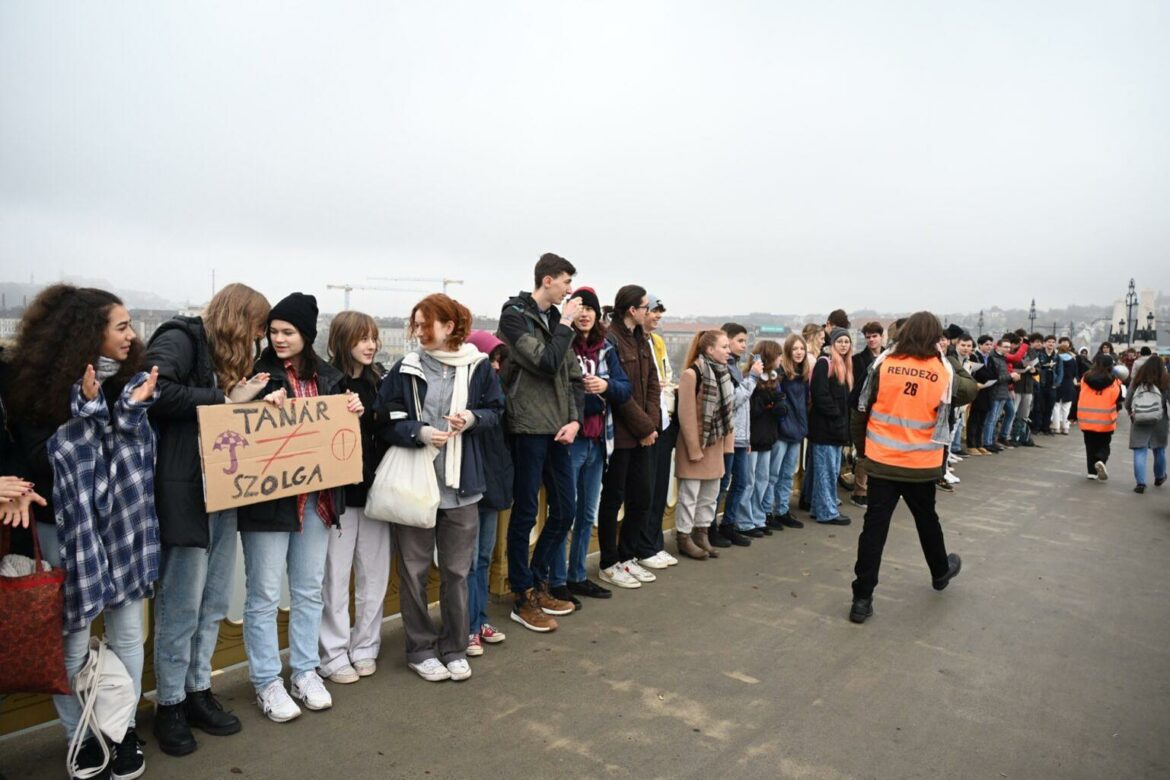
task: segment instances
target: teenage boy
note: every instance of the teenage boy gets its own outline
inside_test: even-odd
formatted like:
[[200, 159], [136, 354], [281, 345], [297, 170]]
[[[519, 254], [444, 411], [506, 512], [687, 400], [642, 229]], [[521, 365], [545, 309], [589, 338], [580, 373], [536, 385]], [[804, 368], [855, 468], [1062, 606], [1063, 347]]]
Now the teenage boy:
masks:
[[[763, 369], [761, 360], [754, 360], [748, 376], [744, 377], [740, 369], [740, 362], [747, 351], [748, 343], [746, 328], [741, 324], [729, 322], [723, 324], [722, 329], [730, 339], [730, 354], [728, 364], [734, 389], [734, 418], [735, 444], [733, 453], [725, 456], [725, 472], [720, 487], [720, 496], [725, 497], [724, 514], [717, 531], [713, 523], [709, 534], [714, 545], [716, 536], [721, 537], [720, 546], [726, 546], [730, 543], [740, 546], [749, 546], [752, 538], [735, 529], [735, 520], [738, 513], [747, 509], [740, 506], [751, 491], [753, 476], [749, 467], [748, 451], [750, 414], [750, 398]], [[757, 533], [753, 536], [764, 536], [763, 532]]]
[[1016, 420], [1016, 433], [1014, 439], [1019, 445], [1027, 447], [1036, 447], [1032, 433], [1032, 412], [1036, 387], [1036, 380], [1039, 374], [1038, 363], [1043, 347], [1043, 336], [1038, 333], [1027, 334], [1028, 349], [1016, 369], [1021, 376], [1021, 380], [1016, 385], [1018, 406]]
[[[498, 336], [511, 349], [503, 380], [506, 391], [506, 422], [511, 441], [514, 470], [514, 501], [507, 533], [508, 579], [515, 598], [511, 619], [536, 632], [555, 631], [558, 623], [549, 615], [568, 615], [575, 609], [572, 603], [552, 597], [548, 590], [553, 555], [563, 554], [565, 540], [576, 513], [569, 447], [578, 433], [584, 405], [583, 374], [571, 348], [575, 333], [572, 324], [581, 300], [573, 297], [560, 311], [556, 306], [568, 296], [576, 270], [569, 261], [549, 252], [541, 256], [534, 269], [535, 290], [531, 293], [522, 292], [505, 303], [501, 313]], [[550, 513], [530, 556], [530, 535], [536, 521], [541, 483], [546, 484], [548, 502], [558, 510]]]
[[1034, 390], [1033, 408], [1032, 412], [1035, 430], [1046, 435], [1052, 435], [1052, 415], [1056, 400], [1057, 389], [1061, 381], [1060, 370], [1060, 359], [1056, 352], [1056, 340], [1053, 335], [1044, 338], [1044, 345], [1038, 360], [1039, 381]]
[[[634, 588], [656, 579], [655, 575], [639, 564], [639, 559], [651, 559], [655, 553], [646, 542], [653, 478], [653, 449], [661, 422], [659, 386], [653, 353], [643, 327], [648, 309], [646, 290], [639, 285], [625, 285], [615, 295], [614, 312], [607, 339], [616, 350], [631, 387], [630, 398], [614, 409], [614, 448], [606, 466], [600, 499], [597, 530], [600, 549], [600, 579], [617, 587]], [[619, 536], [618, 513], [624, 504], [625, 510]]]
[[665, 342], [661, 335], [657, 332], [666, 309], [661, 299], [653, 293], [647, 293], [649, 310], [646, 314], [644, 329], [648, 335], [655, 360], [660, 390], [660, 433], [653, 447], [654, 478], [649, 517], [646, 527], [645, 547], [656, 551], [650, 559], [642, 559], [640, 563], [651, 568], [662, 568], [662, 564], [675, 566], [679, 561], [665, 550], [662, 526], [672, 474], [672, 457], [678, 437], [678, 424], [672, 420], [671, 413], [674, 403], [674, 391], [673, 376]]
[[1001, 447], [1013, 448], [1017, 446], [1010, 435], [1016, 416], [1016, 384], [1022, 378], [1016, 368], [1022, 359], [1027, 350], [1027, 344], [1017, 332], [1009, 332], [1004, 335], [1000, 342], [1005, 365], [1010, 381], [1008, 385], [1008, 396], [1005, 403], [1003, 421], [998, 437], [998, 442]]
[[865, 508], [867, 504], [867, 485], [864, 460], [867, 417], [857, 409], [861, 391], [869, 368], [881, 353], [883, 348], [884, 329], [880, 322], [870, 321], [861, 329], [866, 343], [863, 349], [852, 356], [852, 364], [854, 381], [849, 396], [850, 434], [854, 451], [854, 482], [850, 501], [853, 505]]
[[992, 343], [994, 348], [986, 355], [995, 375], [996, 381], [990, 388], [991, 395], [988, 413], [985, 419], [981, 441], [983, 448], [994, 453], [1002, 452], [1005, 448], [996, 442], [996, 429], [1010, 399], [1009, 373], [1004, 355], [1005, 351], [1010, 347], [1010, 342], [1006, 337]]
[[[974, 350], [974, 342], [970, 334], [957, 326], [952, 325], [953, 330], [947, 332], [952, 341], [954, 355], [959, 365], [968, 377], [971, 373], [977, 366], [972, 360], [972, 354]], [[954, 407], [954, 436], [952, 440], [951, 453], [959, 458], [963, 458], [971, 454], [969, 449], [964, 447], [965, 441], [963, 437], [964, 426], [977, 393], [977, 386], [976, 391], [968, 401], [962, 406], [956, 403]]]
[[993, 389], [998, 381], [995, 367], [991, 360], [991, 355], [994, 350], [994, 339], [989, 335], [984, 334], [978, 337], [976, 351], [971, 354], [975, 369], [972, 373], [978, 384], [978, 394], [969, 411], [968, 428], [968, 448], [971, 453], [979, 455], [990, 455], [999, 450], [991, 450], [984, 447], [984, 424], [989, 415], [993, 394]]

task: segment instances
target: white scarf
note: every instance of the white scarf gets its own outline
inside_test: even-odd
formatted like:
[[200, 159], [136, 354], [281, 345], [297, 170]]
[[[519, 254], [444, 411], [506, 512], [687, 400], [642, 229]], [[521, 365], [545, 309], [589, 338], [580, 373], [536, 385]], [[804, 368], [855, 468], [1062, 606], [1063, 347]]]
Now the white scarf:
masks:
[[[435, 350], [426, 350], [427, 354], [441, 364], [455, 368], [455, 375], [452, 390], [452, 398], [449, 416], [455, 416], [467, 409], [471, 373], [478, 364], [488, 357], [470, 343], [463, 343], [457, 351]], [[463, 433], [447, 438], [446, 447], [444, 477], [446, 485], [457, 490], [460, 484]]]

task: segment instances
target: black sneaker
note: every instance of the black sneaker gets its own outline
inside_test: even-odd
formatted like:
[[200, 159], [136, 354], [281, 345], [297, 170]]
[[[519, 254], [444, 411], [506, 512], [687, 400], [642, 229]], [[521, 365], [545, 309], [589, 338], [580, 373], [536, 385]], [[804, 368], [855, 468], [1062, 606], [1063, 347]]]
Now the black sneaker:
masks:
[[173, 705], [157, 705], [153, 725], [153, 732], [160, 750], [171, 756], [185, 756], [197, 749], [198, 745], [192, 734], [186, 711], [186, 701]]
[[779, 521], [785, 526], [789, 528], [803, 528], [804, 526], [803, 522], [796, 518], [790, 510], [783, 515], [778, 516]]
[[238, 733], [241, 729], [241, 723], [238, 717], [223, 708], [208, 688], [203, 691], [189, 692], [185, 701], [186, 708], [187, 722], [193, 727], [215, 736], [224, 736]]
[[757, 538], [762, 538], [766, 535], [771, 535], [766, 533], [764, 529], [755, 527], [742, 531], [737, 531], [743, 535], [754, 539]]
[[567, 586], [549, 587], [549, 593], [556, 598], [573, 604], [575, 610], [582, 610], [582, 603], [570, 590]]
[[849, 621], [859, 624], [865, 622], [866, 619], [873, 615], [872, 598], [858, 598], [854, 597], [849, 615]]
[[733, 544], [719, 532], [719, 526], [713, 525], [708, 528], [708, 540], [711, 546], [721, 548], [728, 548]]
[[720, 524], [718, 534], [731, 544], [738, 546], [746, 547], [751, 545], [751, 539], [736, 530], [733, 526]]
[[607, 599], [612, 597], [612, 591], [597, 584], [587, 579], [580, 582], [568, 581], [566, 586], [569, 592], [576, 595], [591, 598]]
[[851, 524], [851, 519], [848, 517], [843, 515], [838, 515], [837, 517], [818, 522], [822, 523], [820, 524], [846, 526]]
[[143, 775], [145, 771], [145, 759], [142, 747], [143, 743], [138, 739], [135, 729], [128, 729], [121, 743], [114, 746], [114, 754], [111, 764], [111, 780], [133, 780]]
[[1167, 478], [1165, 475], [1161, 477], [1156, 477], [1154, 483], [1155, 487], [1160, 487], [1166, 482]]
[[784, 524], [777, 515], [769, 514], [766, 518], [765, 527], [774, 531], [783, 530]]
[[861, 495], [851, 495], [850, 500], [850, 504], [863, 508], [867, 508], [868, 502], [867, 496]]
[[932, 584], [935, 590], [941, 591], [946, 588], [950, 580], [957, 576], [961, 569], [961, 557], [957, 554], [952, 553], [947, 555], [948, 567], [948, 572], [941, 577], [932, 580]]
[[[91, 736], [82, 743], [76, 759], [78, 770], [91, 770], [100, 768], [101, 771], [93, 776], [92, 780], [109, 780], [110, 767], [103, 755], [102, 750], [97, 737]], [[111, 754], [111, 763], [113, 757]]]

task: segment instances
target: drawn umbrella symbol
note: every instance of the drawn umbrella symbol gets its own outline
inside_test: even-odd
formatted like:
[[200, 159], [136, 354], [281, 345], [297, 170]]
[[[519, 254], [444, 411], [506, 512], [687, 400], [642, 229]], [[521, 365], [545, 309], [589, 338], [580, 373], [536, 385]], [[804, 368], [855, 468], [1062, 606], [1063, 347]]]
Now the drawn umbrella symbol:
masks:
[[223, 473], [229, 475], [234, 474], [238, 468], [238, 461], [236, 453], [236, 447], [248, 447], [248, 442], [244, 436], [232, 430], [226, 430], [217, 436], [212, 448], [214, 450], [222, 450], [226, 448], [229, 454], [229, 466], [223, 469]]

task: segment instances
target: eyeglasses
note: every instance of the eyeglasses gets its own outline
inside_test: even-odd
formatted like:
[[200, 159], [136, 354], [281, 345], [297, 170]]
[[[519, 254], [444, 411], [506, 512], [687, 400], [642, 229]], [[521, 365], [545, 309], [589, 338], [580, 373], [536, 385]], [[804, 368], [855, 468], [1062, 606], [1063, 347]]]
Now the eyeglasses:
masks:
[[647, 304], [648, 305], [644, 305], [636, 307], [634, 308], [637, 310], [644, 310], [648, 311], [649, 309], [649, 305]]

